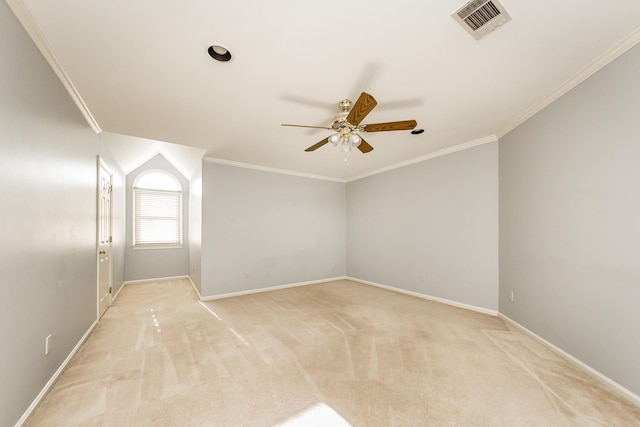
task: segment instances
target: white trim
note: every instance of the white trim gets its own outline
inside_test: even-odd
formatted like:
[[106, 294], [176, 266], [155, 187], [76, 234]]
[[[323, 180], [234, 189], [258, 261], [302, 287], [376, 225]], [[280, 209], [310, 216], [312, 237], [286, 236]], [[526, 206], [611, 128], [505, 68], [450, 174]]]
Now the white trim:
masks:
[[590, 77], [602, 68], [620, 56], [628, 50], [640, 42], [640, 26], [629, 35], [620, 41], [610, 49], [555, 90], [546, 97], [533, 105], [515, 119], [497, 134], [500, 139], [530, 118], [570, 90]]
[[[102, 219], [100, 215], [99, 207], [101, 194], [100, 184], [101, 186], [102, 168], [109, 174], [109, 185], [113, 186], [113, 173], [111, 169], [99, 153], [98, 155], [97, 173], [96, 182], [96, 263], [97, 267], [96, 272], [96, 318], [99, 320], [113, 303], [113, 295], [109, 292], [109, 302], [103, 313], [100, 312], [100, 262], [100, 227]], [[110, 197], [110, 201], [109, 206], [110, 210], [109, 215], [109, 228], [111, 236], [113, 235], [113, 202]], [[113, 264], [111, 260], [109, 263], [109, 284], [112, 289], [113, 286], [112, 280], [113, 272]], [[108, 242], [108, 252], [111, 253], [113, 246], [112, 242]]]
[[234, 161], [209, 157], [203, 157], [204, 162], [243, 168], [256, 170], [280, 174], [323, 180], [343, 183], [348, 182], [344, 179], [336, 178], [293, 171], [252, 164]]
[[485, 137], [460, 144], [418, 157], [377, 169], [372, 171], [346, 180], [346, 182], [350, 182], [381, 173], [400, 168], [452, 153], [484, 144], [498, 141], [498, 137], [495, 135], [490, 135]]
[[341, 276], [339, 277], [329, 278], [311, 281], [288, 284], [256, 289], [223, 294], [207, 296], [199, 298], [202, 301], [209, 301], [233, 297], [253, 294], [277, 290], [290, 288], [311, 285], [325, 283], [335, 281], [349, 279], [345, 276]]
[[115, 301], [124, 287], [124, 286], [126, 283], [127, 282], [123, 282], [118, 289], [118, 290], [114, 296], [113, 297], [111, 303], [112, 301], [112, 306]]
[[178, 276], [164, 277], [152, 279], [144, 279], [127, 281], [123, 282], [113, 299], [114, 302], [115, 300], [125, 286], [129, 284], [144, 283], [150, 282], [167, 280], [188, 279], [191, 284], [196, 292], [200, 300], [200, 294], [190, 276], [185, 275], [183, 276]]
[[99, 320], [95, 320], [70, 353], [43, 388], [15, 425], [17, 427], [22, 426], [27, 420], [52, 387], [64, 370], [68, 364], [78, 351], [81, 346], [95, 328]]
[[170, 249], [179, 249], [183, 248], [183, 244], [139, 244], [135, 245], [131, 245], [131, 249], [135, 251], [138, 250], [147, 250]]
[[498, 313], [497, 311], [449, 300], [420, 293], [377, 283], [356, 278], [348, 277], [345, 279], [380, 288], [404, 294], [428, 300], [437, 302], [472, 311], [497, 317]]
[[498, 141], [497, 135], [490, 135], [485, 137], [460, 144], [418, 157], [414, 158], [377, 169], [355, 177], [343, 179], [328, 177], [281, 169], [227, 160], [208, 157], [202, 157], [205, 162], [269, 172], [303, 177], [336, 182], [346, 183], [406, 166], [449, 154], [484, 144]]
[[198, 300], [201, 301], [202, 301], [202, 297], [200, 293], [192, 279], [189, 274], [187, 277], [193, 288], [198, 297]]
[[31, 38], [43, 56], [62, 83], [90, 126], [96, 134], [100, 134], [102, 130], [70, 78], [57, 58], [53, 50], [35, 21], [24, 2], [20, 0], [5, 0], [25, 30]]
[[190, 277], [187, 275], [180, 275], [178, 276], [174, 276], [164, 277], [145, 279], [141, 279], [125, 281], [123, 284], [123, 286], [130, 284], [144, 283], [157, 281], [168, 280], [186, 279]]
[[[133, 188], [153, 190], [159, 190], [173, 192], [183, 192], [183, 187], [179, 179], [169, 172], [163, 169], [153, 168], [151, 169], [146, 169], [137, 174], [133, 182], [132, 186]], [[172, 188], [144, 187], [140, 187], [138, 184], [141, 179], [146, 175], [152, 174], [154, 173], [168, 176], [174, 183], [178, 187], [171, 189]], [[140, 166], [145, 163], [144, 161]]]
[[336, 277], [324, 279], [276, 286], [249, 290], [223, 294], [201, 297], [200, 298], [201, 301], [209, 301], [233, 297], [265, 292], [282, 289], [318, 284], [341, 280], [347, 280], [384, 289], [425, 299], [484, 314], [495, 316], [499, 315], [497, 311], [444, 299], [401, 289], [368, 281], [347, 276]]
[[640, 397], [634, 393], [580, 360], [561, 349], [518, 323], [502, 313], [498, 313], [498, 317], [531, 337], [557, 354], [605, 385], [618, 395], [628, 400], [633, 404], [640, 407]]

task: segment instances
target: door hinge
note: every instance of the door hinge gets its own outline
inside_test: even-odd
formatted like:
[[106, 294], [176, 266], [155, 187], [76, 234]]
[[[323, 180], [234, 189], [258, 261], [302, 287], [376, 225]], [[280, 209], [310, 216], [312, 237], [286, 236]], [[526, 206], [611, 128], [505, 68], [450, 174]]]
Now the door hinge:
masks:
[[112, 193], [113, 192], [113, 188], [111, 184], [109, 187], [109, 192]]
[[108, 243], [112, 243], [112, 236], [109, 236]]
[[112, 294], [113, 293], [112, 288], [110, 285], [109, 290], [109, 294]]

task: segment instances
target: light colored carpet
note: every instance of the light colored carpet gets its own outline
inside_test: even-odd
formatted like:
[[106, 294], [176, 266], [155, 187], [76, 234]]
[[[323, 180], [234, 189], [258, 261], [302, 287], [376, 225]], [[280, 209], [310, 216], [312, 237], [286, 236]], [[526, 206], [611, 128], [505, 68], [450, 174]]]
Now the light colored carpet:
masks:
[[416, 426], [437, 425], [484, 426], [583, 426], [640, 425], [640, 409], [620, 398], [563, 359], [498, 318], [352, 282], [340, 281], [200, 303], [188, 281], [179, 280], [127, 285], [27, 424], [31, 426]]

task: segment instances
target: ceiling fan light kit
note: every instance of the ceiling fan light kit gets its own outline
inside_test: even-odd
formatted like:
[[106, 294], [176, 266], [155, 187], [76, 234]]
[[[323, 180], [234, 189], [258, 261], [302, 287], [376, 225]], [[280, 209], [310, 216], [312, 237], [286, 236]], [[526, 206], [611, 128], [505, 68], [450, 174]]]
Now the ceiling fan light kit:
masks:
[[334, 116], [330, 127], [313, 126], [286, 124], [281, 125], [285, 126], [326, 129], [338, 132], [313, 145], [304, 151], [309, 152], [314, 151], [329, 142], [334, 148], [340, 145], [340, 150], [344, 155], [345, 163], [347, 160], [347, 155], [353, 148], [357, 148], [363, 153], [368, 153], [374, 148], [363, 139], [359, 132], [375, 132], [405, 130], [411, 130], [415, 128], [417, 124], [416, 120], [411, 120], [383, 123], [378, 123], [366, 125], [361, 124], [362, 120], [374, 109], [378, 102], [368, 93], [363, 91], [354, 105], [348, 98], [340, 101], [339, 106], [342, 111]]

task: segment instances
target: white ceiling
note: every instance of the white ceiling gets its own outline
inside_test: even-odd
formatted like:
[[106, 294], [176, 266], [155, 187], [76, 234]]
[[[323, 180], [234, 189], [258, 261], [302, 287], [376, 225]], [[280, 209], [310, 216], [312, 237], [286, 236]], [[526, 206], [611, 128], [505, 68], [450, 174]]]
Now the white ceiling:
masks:
[[[597, 1], [571, 0], [554, 1], [501, 0], [513, 19], [478, 42], [450, 16], [465, 0], [326, 0], [322, 1], [286, 0], [257, 1], [225, 0], [136, 0], [6, 0], [15, 9], [25, 4], [49, 47], [102, 130], [111, 132], [203, 148], [208, 157], [343, 179], [357, 177], [385, 167], [505, 133], [583, 75], [609, 51], [611, 57], [637, 42], [640, 24], [640, 2], [636, 0]], [[303, 150], [329, 135], [329, 131], [280, 127], [282, 123], [328, 126], [340, 100], [348, 97], [354, 101], [363, 90], [377, 98], [378, 106], [362, 123], [416, 119], [423, 135], [411, 135], [408, 131], [364, 134], [365, 138], [375, 149], [370, 153], [351, 152], [345, 165], [340, 150], [327, 145], [310, 154]], [[225, 45], [235, 57], [228, 63], [215, 62], [207, 55], [207, 48], [216, 42]]]

